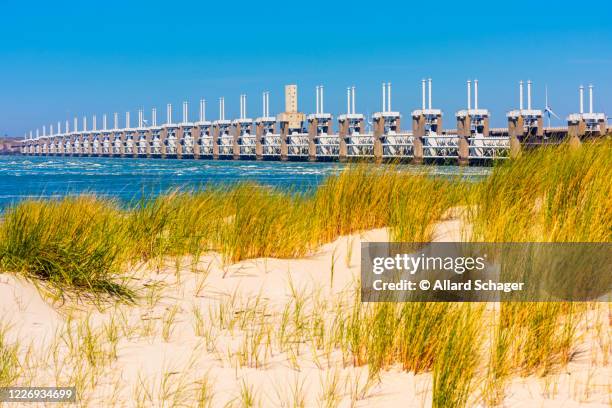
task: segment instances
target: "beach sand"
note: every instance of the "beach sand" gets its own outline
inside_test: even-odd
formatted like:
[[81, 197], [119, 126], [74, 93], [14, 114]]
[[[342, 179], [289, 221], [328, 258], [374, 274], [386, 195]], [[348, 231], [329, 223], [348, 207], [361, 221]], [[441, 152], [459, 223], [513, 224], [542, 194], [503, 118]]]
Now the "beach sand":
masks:
[[[302, 259], [253, 259], [224, 267], [218, 254], [207, 254], [194, 266], [187, 257], [178, 264], [169, 259], [164, 265], [133, 268], [134, 286], [143, 287], [138, 305], [121, 304], [96, 307], [84, 302], [51, 303], [33, 284], [12, 274], [0, 274], [0, 314], [2, 321], [11, 325], [6, 337], [20, 344], [22, 360], [29, 349], [29, 375], [20, 380], [19, 385], [48, 386], [67, 385], [86, 376], [87, 368], [72, 370], [67, 356], [71, 353], [66, 330], [89, 320], [93, 333], [104, 333], [113, 321], [119, 329], [116, 358], [96, 368], [95, 383], [84, 386], [87, 391], [83, 406], [139, 406], [173, 406], [195, 406], [196, 389], [207, 381], [212, 387], [212, 406], [242, 406], [241, 389], [251, 389], [258, 404], [264, 407], [291, 406], [303, 401], [305, 406], [336, 406], [381, 407], [431, 407], [432, 375], [407, 373], [396, 367], [384, 370], [378, 379], [368, 382], [368, 369], [343, 362], [340, 350], [316, 351], [307, 343], [296, 345], [295, 352], [279, 352], [273, 344], [270, 350], [259, 349], [257, 358], [246, 351], [260, 319], [281, 314], [299, 292], [307, 310], [315, 300], [331, 303], [336, 299], [351, 299], [360, 271], [360, 242], [388, 241], [388, 230], [380, 229], [343, 237], [323, 246], [312, 256]], [[543, 377], [516, 377], [509, 384], [504, 407], [536, 407], [611, 406], [612, 368], [603, 359], [603, 349], [610, 346], [608, 313], [588, 312], [579, 328], [577, 357], [561, 372]], [[460, 241], [462, 226], [459, 219], [452, 217], [436, 225], [434, 241]], [[198, 334], [194, 308], [203, 315]], [[100, 334], [99, 342], [107, 342], [106, 334]], [[477, 397], [469, 405], [482, 405]]]

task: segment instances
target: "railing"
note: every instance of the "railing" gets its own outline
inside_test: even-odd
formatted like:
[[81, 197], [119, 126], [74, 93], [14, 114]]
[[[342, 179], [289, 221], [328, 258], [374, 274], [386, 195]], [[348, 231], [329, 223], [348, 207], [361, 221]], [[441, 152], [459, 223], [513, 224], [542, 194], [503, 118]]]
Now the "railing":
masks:
[[294, 133], [287, 136], [287, 155], [293, 157], [307, 157], [309, 154], [309, 139], [307, 133]]
[[124, 148], [124, 154], [131, 155], [133, 155], [134, 151], [134, 146], [133, 141], [132, 139], [128, 139], [125, 141]]
[[509, 137], [486, 137], [482, 136], [480, 137], [472, 137], [468, 138], [469, 144], [469, 158], [480, 159], [506, 159], [509, 155], [510, 141]]
[[212, 156], [213, 154], [213, 137], [208, 135], [205, 135], [200, 137], [199, 141], [200, 147], [200, 155], [203, 156]]
[[185, 135], [181, 140], [180, 142], [182, 147], [182, 154], [185, 155], [193, 155], [194, 153], [194, 141], [190, 134], [185, 134]]
[[227, 156], [229, 155], [233, 155], [233, 147], [234, 137], [229, 134], [225, 133], [220, 135], [219, 134], [218, 143], [219, 151], [219, 155]]
[[159, 135], [154, 135], [151, 142], [151, 154], [157, 156], [161, 155], [162, 152], [161, 147], [162, 145], [160, 136]]
[[320, 135], [315, 139], [316, 143], [316, 157], [338, 157], [339, 155], [340, 140], [338, 135]]
[[347, 157], [370, 157], [374, 156], [374, 138], [373, 134], [362, 134], [356, 135], [354, 134], [347, 137]]
[[118, 155], [120, 155], [122, 152], [122, 143], [120, 137], [121, 136], [116, 135], [113, 142], [113, 149], [112, 153]]
[[140, 155], [146, 155], [147, 153], [147, 142], [146, 137], [142, 136], [141, 136], [138, 141], [137, 146], [137, 154]]
[[280, 156], [281, 152], [281, 138], [279, 134], [267, 133], [269, 134], [264, 135], [262, 139], [262, 148], [264, 156]]
[[382, 143], [383, 151], [383, 157], [394, 158], [408, 158], [414, 156], [414, 139], [412, 135], [407, 133], [399, 133], [395, 134], [391, 134], [385, 135]]
[[426, 136], [422, 137], [423, 141], [423, 157], [425, 158], [442, 159], [451, 158], [458, 159], [458, 141], [459, 139], [457, 135], [437, 135], [435, 136]]
[[179, 142], [182, 147], [181, 150], [183, 155], [193, 155], [194, 153], [195, 142], [192, 133], [192, 127], [187, 127], [183, 129], [182, 139]]
[[111, 150], [110, 142], [109, 139], [104, 139], [102, 143], [102, 154], [106, 154], [106, 155], [110, 154]]
[[240, 155], [245, 156], [256, 156], [256, 136], [250, 135], [244, 135], [239, 137], [239, 149]]
[[[166, 139], [164, 147], [159, 133], [154, 133], [151, 142], [141, 135], [137, 140], [130, 138], [123, 140], [112, 133], [104, 138], [96, 136], [92, 140], [85, 137], [60, 137], [55, 139], [23, 145], [23, 154], [50, 155], [102, 155], [106, 156], [131, 155], [135, 153], [139, 155], [161, 155], [164, 150], [167, 155], [176, 154], [179, 141], [183, 147], [182, 154], [189, 155], [194, 154], [196, 140], [188, 136], [179, 140], [173, 137]], [[505, 136], [489, 136], [478, 135], [468, 138], [468, 159], [505, 159], [509, 157], [510, 138]], [[457, 159], [459, 151], [459, 136], [452, 134], [423, 136], [423, 157], [427, 159]], [[384, 158], [410, 158], [414, 156], [414, 137], [409, 133], [382, 135], [382, 154]], [[374, 157], [374, 136], [370, 134], [354, 134], [347, 137], [347, 157]], [[328, 135], [324, 134], [315, 137], [315, 152], [317, 157], [326, 158], [338, 158], [340, 151], [340, 140], [337, 134]], [[287, 154], [292, 157], [305, 158], [309, 155], [309, 136], [305, 133], [295, 133], [287, 136]], [[281, 156], [281, 136], [277, 134], [268, 134], [262, 137], [262, 152], [264, 156]], [[243, 156], [255, 156], [257, 152], [256, 146], [257, 136], [245, 134], [238, 139], [239, 154]], [[234, 135], [224, 134], [218, 138], [220, 155], [230, 156], [234, 154]], [[213, 136], [203, 136], [198, 139], [201, 156], [213, 156]]]
[[167, 156], [168, 155], [173, 155], [177, 154], [177, 146], [178, 140], [174, 137], [170, 136], [169, 135], [165, 141], [166, 151]]

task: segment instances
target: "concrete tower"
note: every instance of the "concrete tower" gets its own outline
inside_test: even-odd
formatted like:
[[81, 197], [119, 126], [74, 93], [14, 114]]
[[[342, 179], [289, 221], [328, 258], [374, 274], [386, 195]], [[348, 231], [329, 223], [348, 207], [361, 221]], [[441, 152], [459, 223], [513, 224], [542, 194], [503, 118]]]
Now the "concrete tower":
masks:
[[280, 125], [281, 147], [281, 160], [285, 161], [288, 160], [288, 136], [295, 133], [301, 133], [305, 119], [305, 114], [301, 112], [298, 112], [298, 94], [297, 85], [285, 85], [285, 112], [279, 114], [277, 119]]

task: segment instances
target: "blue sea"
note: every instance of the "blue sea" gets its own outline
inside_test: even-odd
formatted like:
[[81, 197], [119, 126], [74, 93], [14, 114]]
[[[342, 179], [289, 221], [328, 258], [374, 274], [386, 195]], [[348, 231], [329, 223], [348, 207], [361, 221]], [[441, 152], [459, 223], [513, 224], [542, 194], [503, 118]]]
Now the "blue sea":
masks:
[[[116, 198], [126, 203], [175, 189], [200, 189], [210, 185], [231, 184], [243, 181], [254, 181], [263, 185], [293, 191], [305, 191], [312, 190], [325, 181], [326, 177], [340, 171], [345, 165], [338, 163], [310, 163], [306, 162], [194, 160], [81, 157], [54, 157], [0, 156], [0, 210], [23, 199], [32, 198], [54, 198], [82, 193], [87, 193]], [[437, 166], [432, 170], [439, 175], [454, 175], [460, 172], [471, 178], [480, 178], [490, 173], [490, 168], [460, 168], [456, 166]], [[411, 172], [432, 171], [431, 167], [412, 166], [406, 165], [401, 168]]]

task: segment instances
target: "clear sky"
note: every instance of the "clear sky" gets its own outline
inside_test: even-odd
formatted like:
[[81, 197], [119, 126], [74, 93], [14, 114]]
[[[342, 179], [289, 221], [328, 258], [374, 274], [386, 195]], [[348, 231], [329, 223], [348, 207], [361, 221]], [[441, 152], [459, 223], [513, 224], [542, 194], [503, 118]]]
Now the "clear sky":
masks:
[[548, 87], [550, 105], [562, 118], [578, 109], [578, 85], [595, 84], [595, 108], [612, 116], [612, 1], [481, 1], [363, 2], [305, 1], [261, 2], [221, 1], [73, 2], [1, 0], [0, 7], [0, 135], [22, 136], [25, 131], [72, 117], [106, 113], [132, 111], [133, 122], [140, 107], [149, 118], [152, 106], [158, 106], [158, 121], [165, 120], [165, 103], [174, 103], [174, 119], [179, 119], [181, 101], [190, 100], [190, 114], [194, 120], [199, 98], [208, 99], [208, 118], [217, 118], [218, 96], [226, 97], [226, 117], [238, 116], [240, 93], [248, 93], [248, 116], [255, 117], [261, 114], [261, 92], [269, 89], [272, 113], [283, 110], [283, 84], [296, 83], [299, 87], [299, 110], [314, 112], [316, 84], [325, 85], [325, 109], [336, 115], [345, 111], [346, 86], [357, 86], [357, 112], [370, 113], [381, 109], [380, 83], [387, 80], [393, 84], [393, 108], [408, 118], [409, 112], [420, 105], [420, 78], [433, 77], [433, 105], [444, 110], [444, 127], [455, 127], [454, 112], [466, 105], [465, 80], [478, 77], [480, 85], [480, 106], [491, 110], [493, 126], [505, 126], [505, 112], [518, 106], [518, 81], [530, 79], [534, 82], [534, 106], [543, 108], [545, 83]]

